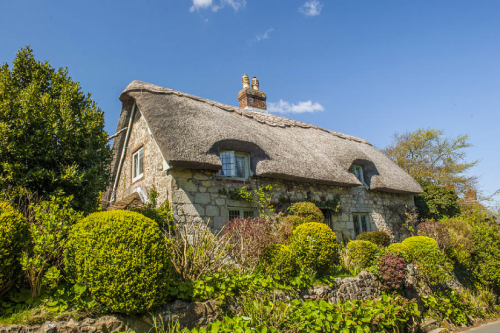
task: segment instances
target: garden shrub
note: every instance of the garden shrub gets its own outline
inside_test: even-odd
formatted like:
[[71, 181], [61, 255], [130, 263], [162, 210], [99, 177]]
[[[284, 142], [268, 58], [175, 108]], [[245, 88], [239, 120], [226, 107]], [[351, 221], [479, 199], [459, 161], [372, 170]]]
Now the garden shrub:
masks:
[[109, 311], [131, 314], [145, 312], [163, 303], [169, 294], [172, 279], [171, 275], [172, 271], [170, 260], [171, 255], [157, 223], [136, 212], [124, 211], [107, 211], [89, 215], [74, 226], [70, 233], [65, 254], [66, 268], [75, 280], [79, 283], [87, 286], [92, 296]]
[[390, 291], [402, 289], [404, 286], [406, 278], [406, 260], [402, 256], [396, 255], [386, 254], [378, 258], [379, 269], [380, 275], [380, 279], [382, 282], [382, 286], [383, 290]]
[[441, 251], [446, 251], [450, 246], [449, 234], [447, 229], [445, 225], [439, 222], [433, 221], [425, 221], [427, 222], [420, 223], [417, 227], [417, 231], [419, 236], [425, 236], [434, 239], [437, 243]]
[[268, 247], [265, 252], [264, 256], [262, 258], [259, 269], [263, 274], [267, 275], [271, 275], [278, 274], [281, 280], [286, 281], [297, 275], [298, 271], [298, 267], [295, 256], [289, 247], [285, 245], [279, 244], [275, 244]]
[[407, 245], [400, 243], [396, 243], [389, 245], [386, 249], [386, 253], [393, 255], [401, 256], [402, 257], [406, 259], [404, 260], [408, 260], [409, 247]]
[[270, 242], [271, 224], [269, 220], [258, 218], [235, 218], [227, 223], [223, 230], [223, 234], [228, 236], [230, 245], [229, 249], [229, 253], [231, 256], [243, 271], [251, 273], [258, 263]]
[[480, 284], [488, 286], [493, 289], [496, 294], [500, 296], [500, 231], [498, 225], [484, 223], [483, 224], [474, 226], [472, 229], [472, 238], [475, 245], [475, 251], [472, 255], [472, 259], [473, 263], [471, 269], [472, 269], [474, 276]]
[[440, 250], [436, 241], [431, 238], [423, 236], [414, 236], [403, 240], [402, 244], [408, 246], [408, 259], [416, 265], [418, 277], [427, 284], [434, 285], [445, 282], [451, 279], [451, 274], [453, 267], [450, 261]]
[[6, 202], [0, 201], [0, 299], [8, 292], [11, 287], [17, 283], [21, 269], [20, 260], [23, 252], [25, 251], [29, 238], [28, 224], [22, 215], [15, 209]]
[[371, 242], [362, 240], [356, 240], [348, 243], [346, 247], [346, 251], [351, 265], [358, 266], [362, 269], [368, 268], [375, 265], [377, 256], [381, 253], [381, 248], [377, 245]]
[[369, 232], [363, 232], [359, 234], [356, 238], [356, 240], [360, 240], [369, 241], [377, 245], [384, 247], [386, 247], [390, 245], [390, 236], [387, 232], [383, 231], [373, 231]]
[[324, 222], [324, 217], [321, 211], [314, 203], [308, 202], [298, 202], [291, 205], [288, 209], [291, 215], [284, 218], [291, 222], [292, 222], [295, 227], [302, 224], [307, 223], [313, 222], [322, 223]]
[[415, 204], [420, 218], [424, 220], [438, 220], [442, 218], [457, 216], [460, 212], [460, 207], [458, 197], [455, 191], [445, 186], [431, 185], [425, 185], [422, 187], [424, 192], [415, 196]]
[[316, 271], [324, 271], [332, 264], [335, 258], [337, 245], [335, 233], [324, 223], [320, 223], [312, 222], [299, 225], [294, 231], [291, 241], [290, 247], [297, 257], [300, 264], [306, 268], [310, 268]]

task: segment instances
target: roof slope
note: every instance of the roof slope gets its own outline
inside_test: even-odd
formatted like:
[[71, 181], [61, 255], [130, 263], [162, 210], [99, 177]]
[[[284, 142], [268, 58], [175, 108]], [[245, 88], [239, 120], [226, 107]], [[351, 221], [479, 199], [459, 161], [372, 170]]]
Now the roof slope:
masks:
[[[355, 176], [347, 171], [353, 163], [364, 165], [369, 175], [367, 183], [372, 190], [400, 193], [421, 193], [421, 187], [403, 170], [363, 139], [320, 128], [313, 125], [274, 115], [227, 105], [139, 81], [132, 81], [119, 97], [126, 106], [135, 101], [146, 120], [155, 139], [170, 167], [219, 170], [222, 165], [218, 155], [220, 149], [243, 151], [251, 153], [251, 170], [258, 176], [346, 186], [357, 186], [361, 184]], [[127, 123], [130, 113], [123, 109], [118, 125], [117, 132]], [[125, 132], [121, 132], [114, 143], [115, 151], [124, 145]], [[115, 153], [115, 159], [120, 155]]]

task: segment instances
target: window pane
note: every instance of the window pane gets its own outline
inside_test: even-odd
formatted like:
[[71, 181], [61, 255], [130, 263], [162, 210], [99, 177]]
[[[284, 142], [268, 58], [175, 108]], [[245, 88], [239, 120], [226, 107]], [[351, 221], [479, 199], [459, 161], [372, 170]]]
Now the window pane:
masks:
[[236, 171], [235, 176], [239, 178], [246, 178], [245, 156], [237, 156], [235, 157], [236, 163]]
[[220, 175], [227, 176], [231, 176], [233, 175], [234, 165], [234, 156], [233, 152], [222, 152], [221, 154], [220, 152], [220, 157], [222, 164], [222, 168], [220, 172]]
[[360, 233], [359, 222], [358, 217], [359, 219], [359, 215], [353, 215], [353, 220], [355, 236], [356, 236]]
[[132, 175], [134, 179], [137, 175], [137, 162], [138, 158], [137, 154], [134, 154], [133, 157], [133, 175]]
[[361, 227], [363, 232], [364, 232], [368, 231], [367, 224], [367, 216], [365, 215], [361, 215], [360, 217], [361, 223]]
[[240, 217], [240, 211], [238, 210], [229, 210], [229, 220], [232, 220], [236, 218]]
[[254, 212], [252, 211], [243, 211], [243, 217], [245, 218], [250, 217], [254, 217]]
[[362, 181], [362, 168], [360, 167], [355, 167], [355, 174], [358, 180]]
[[138, 175], [144, 174], [143, 173], [143, 165], [144, 153], [144, 149], [140, 149], [139, 153], [138, 154]]

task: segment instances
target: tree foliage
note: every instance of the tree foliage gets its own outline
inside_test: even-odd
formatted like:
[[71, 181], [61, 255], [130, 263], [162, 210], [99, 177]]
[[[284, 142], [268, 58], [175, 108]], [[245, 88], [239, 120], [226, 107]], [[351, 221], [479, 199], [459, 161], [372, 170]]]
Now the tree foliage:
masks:
[[415, 196], [415, 202], [419, 215], [422, 220], [438, 220], [447, 217], [453, 217], [460, 213], [460, 205], [457, 194], [451, 189], [445, 186], [431, 185], [425, 185], [423, 188], [424, 192]]
[[453, 185], [458, 193], [464, 193], [470, 188], [474, 187], [477, 179], [473, 176], [468, 176], [467, 173], [479, 161], [466, 162], [466, 149], [472, 146], [467, 135], [460, 135], [455, 138], [449, 137], [445, 137], [443, 131], [431, 128], [424, 129], [420, 128], [413, 132], [409, 132], [402, 134], [395, 133], [392, 144], [381, 151], [407, 172], [418, 182], [422, 185]]
[[36, 192], [45, 198], [56, 192], [74, 196], [75, 208], [87, 211], [91, 211], [97, 207], [97, 199], [99, 192], [105, 188], [109, 178], [108, 168], [112, 152], [107, 145], [108, 134], [104, 131], [104, 114], [90, 97], [82, 92], [78, 82], [74, 82], [68, 74], [67, 68], [53, 69], [50, 63], [35, 60], [32, 49], [27, 47], [20, 50], [13, 62], [12, 70], [6, 62], [0, 68], [0, 145], [0, 188], [23, 187]]

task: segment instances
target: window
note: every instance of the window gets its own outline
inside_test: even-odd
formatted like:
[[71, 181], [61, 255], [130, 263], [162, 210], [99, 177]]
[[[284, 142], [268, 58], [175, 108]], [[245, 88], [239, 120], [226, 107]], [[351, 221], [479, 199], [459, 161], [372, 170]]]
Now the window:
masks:
[[365, 232], [370, 231], [369, 221], [369, 217], [367, 213], [356, 213], [354, 214], [353, 215], [353, 220], [355, 237], [361, 233], [361, 232]]
[[241, 179], [248, 179], [250, 175], [250, 162], [249, 154], [245, 153], [230, 151], [220, 151], [220, 158], [222, 163], [222, 167], [219, 172], [219, 176], [226, 177], [231, 177]]
[[331, 209], [326, 209], [320, 208], [320, 209], [323, 214], [325, 223], [332, 229], [333, 229], [333, 222], [332, 213]]
[[228, 220], [230, 221], [236, 218], [240, 218], [239, 217], [243, 218], [254, 217], [254, 210], [250, 208], [228, 208]]
[[144, 152], [144, 148], [142, 147], [134, 153], [133, 152], [132, 159], [133, 163], [132, 170], [132, 182], [134, 182], [138, 180], [143, 177], [143, 166]]
[[363, 171], [363, 167], [359, 165], [352, 165], [349, 171], [354, 174], [359, 181], [364, 184], [365, 182], [364, 183]]

